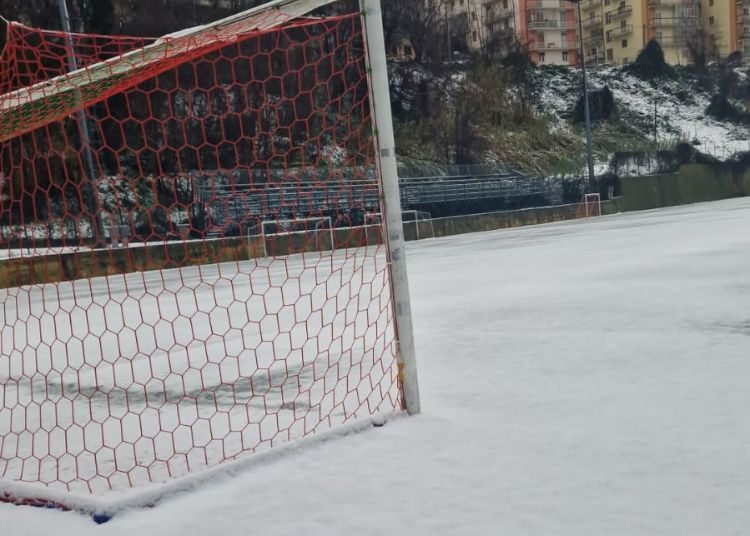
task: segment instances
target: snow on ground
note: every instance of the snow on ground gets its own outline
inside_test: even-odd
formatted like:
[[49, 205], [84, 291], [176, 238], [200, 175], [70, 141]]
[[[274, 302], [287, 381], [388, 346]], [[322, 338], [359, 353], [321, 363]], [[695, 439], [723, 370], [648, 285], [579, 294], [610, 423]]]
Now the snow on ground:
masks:
[[[713, 119], [706, 114], [711, 97], [698, 85], [697, 81], [682, 71], [673, 78], [660, 80], [655, 83], [645, 81], [630, 73], [624, 67], [597, 67], [589, 72], [590, 77], [589, 84], [592, 89], [602, 89], [606, 84], [612, 92], [621, 112], [632, 127], [644, 129], [644, 135], [653, 136], [654, 115], [656, 114], [658, 127], [658, 138], [663, 141], [686, 140], [695, 144], [696, 149], [722, 159], [730, 157], [735, 153], [750, 150], [747, 127]], [[561, 117], [571, 113], [580, 95], [580, 71], [547, 67], [536, 74], [543, 83], [538, 84], [540, 92], [539, 98], [541, 109], [556, 116]]]
[[77, 514], [0, 505], [3, 533], [21, 536], [53, 533], [57, 535], [328, 534], [491, 535], [740, 535], [750, 526], [750, 391], [747, 384], [750, 368], [750, 199], [739, 200], [410, 243], [409, 257], [424, 414], [286, 455], [228, 480], [171, 499], [154, 509], [125, 512], [101, 528]]

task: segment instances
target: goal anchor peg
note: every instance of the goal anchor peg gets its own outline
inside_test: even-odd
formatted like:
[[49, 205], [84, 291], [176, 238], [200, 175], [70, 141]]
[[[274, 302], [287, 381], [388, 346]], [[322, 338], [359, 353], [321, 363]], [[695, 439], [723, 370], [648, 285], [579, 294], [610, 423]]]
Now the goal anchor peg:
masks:
[[372, 419], [372, 426], [376, 428], [380, 428], [386, 425], [386, 419], [382, 416], [378, 416]]
[[114, 516], [104, 513], [96, 513], [91, 515], [92, 520], [98, 525], [104, 524], [110, 521], [113, 517]]

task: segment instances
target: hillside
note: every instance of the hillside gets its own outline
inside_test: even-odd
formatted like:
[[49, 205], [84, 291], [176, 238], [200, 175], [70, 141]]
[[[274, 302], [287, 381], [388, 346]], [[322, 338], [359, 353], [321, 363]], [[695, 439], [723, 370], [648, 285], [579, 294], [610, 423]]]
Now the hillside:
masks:
[[[580, 106], [581, 70], [555, 66], [528, 67], [522, 74], [513, 66], [477, 66], [468, 61], [452, 64], [437, 76], [418, 66], [392, 65], [392, 88], [401, 158], [468, 164], [501, 162], [527, 173], [553, 175], [580, 173], [584, 166], [585, 139], [581, 111], [576, 114], [576, 105]], [[688, 67], [673, 67], [664, 75], [652, 78], [641, 75], [632, 66], [595, 68], [590, 71], [589, 87], [591, 91], [597, 173], [607, 172], [614, 153], [653, 153], [657, 150], [670, 150], [683, 141], [705, 154], [724, 160], [750, 149], [750, 129], [744, 109], [744, 97], [750, 94], [747, 68], [713, 67], [707, 74], [699, 75]], [[718, 94], [726, 94], [727, 99], [718, 99]], [[724, 106], [711, 105], [715, 99]]]

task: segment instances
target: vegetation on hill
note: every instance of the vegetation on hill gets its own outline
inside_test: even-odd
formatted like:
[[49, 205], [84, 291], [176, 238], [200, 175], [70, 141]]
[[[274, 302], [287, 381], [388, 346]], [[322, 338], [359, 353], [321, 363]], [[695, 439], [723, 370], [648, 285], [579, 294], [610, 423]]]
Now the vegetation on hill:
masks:
[[[398, 148], [402, 160], [450, 164], [503, 163], [530, 174], [567, 174], [580, 172], [584, 166], [583, 107], [580, 70], [554, 66], [534, 66], [520, 42], [486, 42], [482, 53], [472, 53], [456, 36], [460, 34], [454, 24], [447, 40], [441, 0], [429, 0], [425, 3], [383, 0], [386, 36], [390, 46], [408, 34], [417, 57], [413, 63], [391, 63], [391, 89]], [[705, 46], [691, 46], [696, 58], [694, 67], [667, 66], [660, 46], [652, 40], [631, 66], [594, 68], [590, 80], [597, 169], [603, 169], [614, 153], [669, 149], [684, 141], [700, 150], [724, 157], [746, 149], [750, 123], [750, 85], [747, 69], [740, 67], [737, 56], [713, 62]], [[230, 2], [183, 0], [68, 0], [76, 31], [156, 36], [213, 20], [259, 4], [266, 0], [234, 0]], [[59, 28], [57, 0], [0, 0], [0, 15], [39, 27]], [[339, 4], [338, 9], [356, 9], [356, 0]]]

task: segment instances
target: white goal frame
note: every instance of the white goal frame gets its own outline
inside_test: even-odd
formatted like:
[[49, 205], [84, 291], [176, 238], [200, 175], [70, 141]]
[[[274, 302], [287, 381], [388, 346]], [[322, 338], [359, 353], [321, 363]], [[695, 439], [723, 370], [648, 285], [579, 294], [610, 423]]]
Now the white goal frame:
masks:
[[[419, 224], [422, 222], [428, 223], [430, 227], [430, 234], [429, 238], [435, 238], [434, 223], [430, 212], [415, 210], [402, 210], [402, 225], [411, 224], [415, 224], [416, 235], [416, 239], [420, 240], [423, 238], [420, 234]], [[382, 224], [382, 214], [378, 212], [376, 213], [365, 213], [364, 218], [364, 225], [367, 227], [373, 225], [378, 225]], [[413, 219], [408, 219], [406, 215], [413, 215]]]
[[[327, 232], [330, 242], [331, 250], [335, 249], [336, 244], [334, 230], [332, 223], [332, 218], [328, 216], [323, 216], [319, 217], [309, 217], [292, 219], [274, 220], [264, 220], [258, 224], [249, 227], [246, 234], [249, 245], [255, 237], [259, 237], [263, 247], [263, 256], [268, 258], [268, 252], [266, 242], [268, 237], [299, 234], [307, 234], [314, 233], [317, 241], [317, 234], [321, 232]], [[278, 231], [271, 233], [266, 232], [267, 225], [274, 225], [278, 228], [287, 225], [293, 229], [286, 231]], [[295, 230], [292, 228], [305, 223], [306, 229], [302, 230]], [[307, 224], [309, 222], [317, 222], [314, 228], [310, 228]], [[260, 229], [260, 233], [251, 233], [256, 229]], [[325, 248], [318, 251], [327, 251]], [[320, 224], [327, 224], [325, 227]]]
[[[373, 137], [373, 166], [379, 178], [383, 225], [383, 256], [387, 262], [386, 283], [390, 288], [389, 308], [395, 331], [396, 367], [394, 378], [398, 385], [400, 406], [411, 416], [421, 412], [402, 215], [390, 97], [381, 5], [381, 0], [359, 0], [369, 89], [369, 100]], [[154, 66], [148, 77], [157, 75], [163, 59], [178, 56], [188, 59], [204, 50], [236, 39], [238, 27], [243, 32], [272, 29], [292, 20], [306, 16], [316, 9], [343, 0], [274, 0], [221, 21], [186, 30], [158, 40], [138, 51], [131, 52], [4, 95], [0, 95], [0, 122], [39, 103], [44, 104], [56, 99], [62, 101], [103, 81], [126, 73], [137, 66], [138, 71]], [[35, 504], [45, 499], [47, 506], [73, 509], [92, 514], [110, 514], [120, 510], [94, 497], [78, 497], [68, 506], [68, 494], [53, 489], [39, 493], [38, 488], [28, 491], [24, 482], [4, 482], [0, 478], [0, 500], [18, 498], [17, 504]], [[259, 221], [260, 233], [250, 236], [248, 229], [241, 230], [241, 234], [253, 239], [262, 238], [264, 255], [268, 255], [266, 238], [272, 235], [302, 233], [329, 234], [332, 248], [336, 246], [332, 217]], [[191, 479], [185, 478], [154, 489], [143, 495], [151, 506], [171, 491], [192, 488]], [[267, 224], [300, 223], [315, 220], [320, 226], [302, 231], [265, 234]], [[30, 121], [22, 127], [25, 131], [0, 128], [0, 142], [37, 128], [37, 123]], [[79, 105], [71, 105], [62, 111], [72, 114], [78, 112]], [[273, 13], [277, 16], [266, 21], [260, 15]], [[138, 76], [132, 76], [133, 85], [139, 82]], [[48, 121], [57, 120], [51, 112]], [[328, 229], [322, 228], [327, 221]]]
[[[598, 193], [589, 193], [584, 195], [582, 202], [584, 206], [585, 212], [585, 217], [589, 218], [602, 215], [602, 208], [601, 195]], [[592, 210], [591, 211], [592, 207], [596, 207], [597, 211]]]

